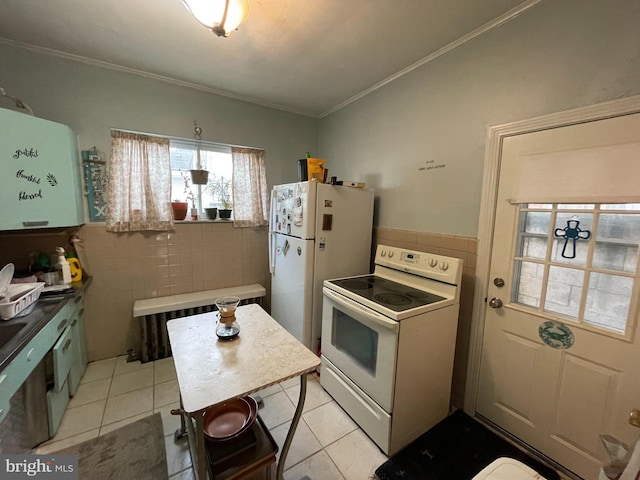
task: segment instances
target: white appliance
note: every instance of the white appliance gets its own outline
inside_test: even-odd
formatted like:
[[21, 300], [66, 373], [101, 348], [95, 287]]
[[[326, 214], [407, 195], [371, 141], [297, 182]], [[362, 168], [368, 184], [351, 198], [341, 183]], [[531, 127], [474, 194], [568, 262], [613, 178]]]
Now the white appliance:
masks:
[[470, 480], [545, 480], [545, 478], [524, 464], [514, 459], [505, 457], [500, 457], [491, 463]]
[[272, 191], [271, 203], [269, 245], [271, 284], [271, 316], [314, 353], [318, 351], [321, 326], [323, 280], [335, 277], [368, 273], [370, 269], [374, 196], [372, 191], [368, 189], [329, 185], [315, 182], [303, 182], [275, 186]]
[[378, 245], [375, 258], [375, 269], [373, 274], [324, 281], [323, 291], [321, 384], [387, 455], [393, 455], [448, 415], [450, 406], [450, 396], [459, 307], [459, 294], [463, 265], [462, 260], [443, 256]]

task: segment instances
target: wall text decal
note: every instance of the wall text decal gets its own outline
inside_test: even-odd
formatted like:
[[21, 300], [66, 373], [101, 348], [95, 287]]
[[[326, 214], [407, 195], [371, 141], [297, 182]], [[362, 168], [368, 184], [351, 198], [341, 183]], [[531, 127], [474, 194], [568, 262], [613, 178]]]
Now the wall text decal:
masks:
[[427, 160], [426, 162], [425, 160], [425, 165], [418, 168], [418, 171], [431, 171], [444, 168], [446, 167], [446, 163], [442, 163], [436, 164], [435, 160]]

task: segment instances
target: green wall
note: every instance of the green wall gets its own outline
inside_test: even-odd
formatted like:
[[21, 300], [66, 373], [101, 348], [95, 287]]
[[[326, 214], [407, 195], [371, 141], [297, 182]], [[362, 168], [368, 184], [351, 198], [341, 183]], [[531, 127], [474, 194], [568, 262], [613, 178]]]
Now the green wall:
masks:
[[9, 95], [19, 98], [32, 107], [36, 116], [69, 125], [78, 135], [79, 148], [83, 150], [95, 146], [108, 155], [110, 147], [110, 129], [115, 128], [189, 138], [193, 138], [193, 121], [197, 120], [203, 131], [203, 140], [263, 148], [266, 150], [268, 183], [273, 184], [297, 180], [297, 159], [303, 157], [307, 151], [317, 151], [318, 120], [217, 95], [121, 71], [106, 69], [64, 58], [48, 55], [0, 42], [0, 84]]
[[434, 60], [320, 121], [319, 152], [329, 165], [330, 173], [344, 179], [364, 181], [375, 190], [379, 198], [376, 223], [382, 227], [477, 237], [486, 136], [489, 127], [618, 98], [640, 94], [640, 2], [636, 0], [548, 0], [540, 3], [509, 22]]

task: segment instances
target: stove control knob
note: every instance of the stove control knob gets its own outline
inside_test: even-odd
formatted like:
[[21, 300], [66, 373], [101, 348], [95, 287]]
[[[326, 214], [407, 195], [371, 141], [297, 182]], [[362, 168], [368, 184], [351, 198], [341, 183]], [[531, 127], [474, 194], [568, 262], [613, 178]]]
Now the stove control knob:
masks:
[[385, 257], [386, 255], [386, 250], [381, 250], [381, 257]]
[[389, 255], [388, 253], [389, 258], [392, 258], [394, 256], [394, 252], [393, 251], [389, 251]]
[[436, 267], [437, 263], [438, 263], [436, 259], [432, 258], [430, 258], [429, 261], [429, 266], [433, 268], [434, 267]]
[[439, 266], [440, 270], [445, 271], [449, 268], [449, 266], [447, 262], [440, 262]]

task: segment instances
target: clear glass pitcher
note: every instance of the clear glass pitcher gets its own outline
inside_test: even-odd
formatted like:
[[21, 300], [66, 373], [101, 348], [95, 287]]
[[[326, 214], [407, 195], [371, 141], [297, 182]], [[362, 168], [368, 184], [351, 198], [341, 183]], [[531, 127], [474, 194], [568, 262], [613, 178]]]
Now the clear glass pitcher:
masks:
[[216, 335], [223, 340], [230, 340], [235, 338], [239, 335], [240, 329], [235, 316], [235, 312], [240, 301], [240, 297], [230, 296], [225, 296], [217, 299], [214, 302], [218, 309], [219, 313], [219, 317], [216, 329]]

